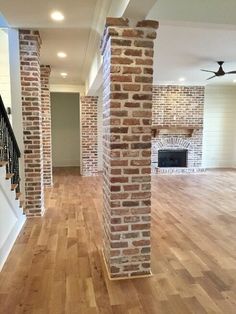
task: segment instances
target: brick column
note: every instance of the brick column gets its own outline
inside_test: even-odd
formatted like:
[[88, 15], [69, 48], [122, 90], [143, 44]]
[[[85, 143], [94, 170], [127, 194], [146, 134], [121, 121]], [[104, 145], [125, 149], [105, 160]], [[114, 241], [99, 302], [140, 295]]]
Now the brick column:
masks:
[[98, 146], [97, 141], [98, 143], [97, 134], [97, 109], [98, 97], [94, 96], [85, 96], [81, 98], [81, 130], [82, 134], [81, 138], [82, 142], [81, 144], [82, 150], [81, 155], [82, 153], [82, 165], [81, 174], [84, 176], [92, 176], [97, 175], [98, 169]]
[[24, 133], [23, 138], [25, 148], [24, 152], [25, 172], [25, 209], [28, 216], [39, 216], [43, 213], [44, 209], [43, 175], [43, 160], [42, 137], [42, 123], [41, 100], [40, 64], [40, 48], [41, 42], [39, 32], [32, 30], [19, 30], [20, 50], [21, 75], [22, 97], [23, 130]]
[[51, 103], [50, 99], [49, 80], [51, 69], [49, 65], [40, 65], [41, 75], [41, 97], [42, 119], [42, 131], [43, 139], [42, 137], [43, 143], [43, 164], [44, 186], [46, 187], [51, 187], [53, 183], [52, 182], [52, 152], [51, 129]]
[[104, 255], [110, 279], [140, 276], [147, 276], [151, 274], [150, 255], [151, 187], [151, 139], [152, 105], [153, 61], [153, 47], [159, 22], [151, 21], [143, 21], [138, 23], [136, 27], [129, 27], [129, 19], [117, 18], [108, 18], [102, 44], [104, 76], [104, 110], [103, 114], [104, 128], [103, 144], [104, 156], [104, 209], [103, 213], [104, 223]]

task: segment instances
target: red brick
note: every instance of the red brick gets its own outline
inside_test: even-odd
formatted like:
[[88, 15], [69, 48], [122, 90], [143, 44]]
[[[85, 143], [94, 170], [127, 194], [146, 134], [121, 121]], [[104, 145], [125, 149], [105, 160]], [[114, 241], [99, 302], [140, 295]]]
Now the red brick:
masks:
[[[45, 93], [48, 87], [47, 77], [42, 86], [42, 96], [41, 93], [40, 60], [40, 53], [41, 39], [38, 31], [28, 30], [19, 30], [20, 70], [21, 79], [22, 101], [23, 132], [24, 152], [25, 182], [25, 209], [27, 216], [41, 216], [44, 211], [44, 201], [43, 184], [52, 179], [45, 176], [50, 174], [42, 169], [44, 169], [44, 162], [42, 156], [47, 157], [46, 146], [46, 139], [45, 137], [43, 143], [43, 131], [47, 132], [42, 116], [44, 107], [42, 109], [41, 101], [43, 101], [43, 107], [47, 102], [47, 110], [49, 101], [48, 97], [49, 95]], [[45, 166], [47, 165], [47, 161], [45, 159]]]
[[122, 74], [140, 74], [142, 73], [142, 69], [139, 67], [131, 67], [125, 66], [124, 65]]
[[[150, 260], [150, 252], [142, 253], [142, 251], [150, 242], [150, 215], [151, 195], [150, 190], [151, 174], [151, 143], [152, 103], [153, 61], [153, 41], [156, 36], [154, 29], [155, 23], [148, 28], [146, 23], [144, 28], [127, 28], [123, 25], [110, 28], [105, 31], [102, 45], [104, 72], [104, 109], [103, 113], [104, 129], [103, 145], [104, 157], [104, 226], [106, 231], [104, 235], [106, 247], [104, 251], [109, 268], [114, 266], [114, 274], [109, 274], [113, 277], [132, 276], [142, 274], [150, 274], [150, 266], [146, 267]], [[118, 257], [111, 258], [112, 248], [119, 248]], [[133, 241], [137, 247], [133, 247]], [[130, 232], [133, 228], [134, 232]]]
[[124, 64], [129, 65], [134, 63], [134, 60], [130, 58], [126, 57], [127, 58], [117, 57], [112, 57], [111, 60], [111, 64], [119, 64], [117, 65]]
[[153, 48], [154, 46], [154, 45], [153, 41], [149, 40], [136, 40], [134, 43], [135, 46], [138, 47]]
[[106, 19], [106, 26], [129, 26], [129, 19], [121, 17], [122, 18], [118, 18], [108, 17]]
[[144, 36], [144, 32], [142, 30], [136, 29], [130, 29], [132, 28], [123, 30], [122, 36], [125, 37], [129, 37], [142, 38]]
[[159, 22], [154, 20], [142, 20], [144, 21], [140, 21], [137, 23], [137, 27], [141, 27], [148, 28], [158, 29], [159, 27]]
[[140, 91], [141, 87], [139, 84], [124, 84], [123, 86], [123, 90], [126, 91]]

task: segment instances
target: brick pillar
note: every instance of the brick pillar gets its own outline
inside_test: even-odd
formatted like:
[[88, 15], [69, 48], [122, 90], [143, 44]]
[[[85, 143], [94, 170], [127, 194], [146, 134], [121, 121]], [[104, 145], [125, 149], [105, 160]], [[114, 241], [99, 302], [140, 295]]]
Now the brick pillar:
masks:
[[44, 211], [43, 173], [43, 160], [42, 137], [42, 123], [41, 100], [40, 64], [40, 48], [41, 42], [39, 32], [32, 30], [19, 30], [20, 50], [21, 77], [22, 95], [23, 133], [24, 131], [23, 139], [25, 148], [24, 152], [25, 174], [25, 209], [28, 216], [40, 216]]
[[49, 65], [40, 65], [41, 75], [41, 97], [42, 119], [43, 151], [43, 164], [44, 186], [47, 187], [51, 187], [53, 183], [52, 182], [52, 152], [51, 129], [51, 103], [50, 99], [49, 80], [51, 69]]
[[85, 96], [81, 98], [81, 130], [82, 134], [81, 138], [82, 142], [81, 144], [82, 150], [81, 155], [82, 153], [82, 165], [81, 174], [84, 176], [90, 176], [97, 175], [98, 169], [98, 154], [97, 123], [97, 109], [98, 97], [94, 96]]
[[136, 27], [129, 27], [129, 19], [117, 18], [108, 18], [102, 44], [104, 76], [104, 110], [103, 114], [104, 128], [103, 145], [104, 157], [104, 209], [103, 213], [104, 223], [104, 256], [110, 278], [122, 278], [140, 276], [147, 276], [151, 274], [150, 255], [151, 246], [150, 242], [151, 202], [151, 139], [152, 105], [153, 61], [153, 47], [159, 22], [151, 21], [143, 21], [138, 23]]

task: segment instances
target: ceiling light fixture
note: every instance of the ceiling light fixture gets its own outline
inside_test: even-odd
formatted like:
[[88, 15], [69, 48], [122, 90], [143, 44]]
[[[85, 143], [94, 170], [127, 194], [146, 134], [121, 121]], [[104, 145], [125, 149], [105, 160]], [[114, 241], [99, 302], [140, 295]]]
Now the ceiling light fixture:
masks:
[[51, 13], [51, 18], [55, 21], [63, 21], [64, 19], [64, 15], [59, 11], [55, 11]]
[[66, 78], [68, 74], [65, 72], [61, 72], [63, 73], [60, 73], [63, 78]]
[[183, 78], [182, 76], [180, 79], [179, 77], [179, 82], [184, 82], [185, 80], [184, 76]]
[[66, 58], [67, 56], [67, 54], [63, 52], [58, 52], [57, 55], [59, 58]]
[[234, 78], [233, 83], [236, 83], [236, 79], [235, 80]]

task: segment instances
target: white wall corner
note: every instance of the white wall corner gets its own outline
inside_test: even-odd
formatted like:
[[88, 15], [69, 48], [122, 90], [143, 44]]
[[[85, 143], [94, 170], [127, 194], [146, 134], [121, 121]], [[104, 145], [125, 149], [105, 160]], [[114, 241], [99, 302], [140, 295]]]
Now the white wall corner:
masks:
[[20, 62], [19, 39], [19, 31], [16, 29], [10, 28], [8, 29], [9, 43], [9, 52], [10, 74], [11, 96], [12, 120], [12, 124], [15, 136], [21, 152], [20, 165], [21, 190], [23, 194], [25, 191], [25, 186], [24, 157], [23, 125], [22, 110], [21, 84], [20, 67]]

